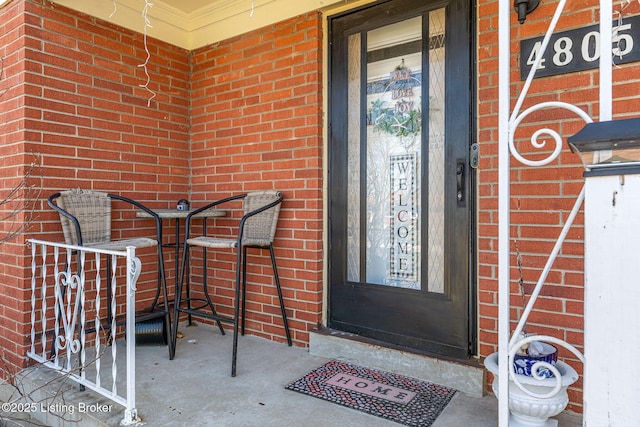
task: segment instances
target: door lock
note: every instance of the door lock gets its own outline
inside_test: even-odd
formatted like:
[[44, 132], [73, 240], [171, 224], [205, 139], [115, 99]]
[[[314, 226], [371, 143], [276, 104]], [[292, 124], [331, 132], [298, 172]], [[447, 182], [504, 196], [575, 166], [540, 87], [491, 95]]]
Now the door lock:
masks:
[[463, 203], [464, 195], [464, 176], [465, 166], [464, 161], [458, 160], [456, 168], [457, 195], [457, 200], [459, 205]]

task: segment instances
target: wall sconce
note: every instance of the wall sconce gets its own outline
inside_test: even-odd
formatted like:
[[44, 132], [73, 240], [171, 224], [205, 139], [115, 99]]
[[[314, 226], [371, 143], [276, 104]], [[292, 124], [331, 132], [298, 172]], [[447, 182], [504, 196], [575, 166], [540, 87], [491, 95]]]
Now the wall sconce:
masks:
[[578, 154], [586, 170], [585, 176], [592, 175], [607, 175], [633, 173], [640, 173], [640, 118], [627, 119], [589, 123], [576, 134], [568, 138], [568, 143], [572, 151]]
[[524, 23], [527, 15], [537, 8], [541, 0], [514, 0], [514, 9], [518, 16], [518, 20], [520, 24]]

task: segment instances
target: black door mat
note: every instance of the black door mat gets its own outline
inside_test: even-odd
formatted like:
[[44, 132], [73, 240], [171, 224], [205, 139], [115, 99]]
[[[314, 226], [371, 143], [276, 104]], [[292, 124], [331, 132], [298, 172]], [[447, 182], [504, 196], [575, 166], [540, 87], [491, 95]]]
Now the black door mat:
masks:
[[333, 360], [317, 368], [285, 387], [288, 389], [335, 403], [408, 426], [428, 427], [433, 423], [455, 394], [455, 390], [442, 386], [400, 375]]

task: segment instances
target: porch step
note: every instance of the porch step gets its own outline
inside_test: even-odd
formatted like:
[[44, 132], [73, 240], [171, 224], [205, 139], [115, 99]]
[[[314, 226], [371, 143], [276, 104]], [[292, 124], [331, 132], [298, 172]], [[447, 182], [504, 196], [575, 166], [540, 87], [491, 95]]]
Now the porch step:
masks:
[[312, 355], [341, 360], [414, 378], [434, 383], [452, 388], [473, 397], [482, 397], [485, 393], [485, 370], [479, 363], [472, 361], [463, 363], [387, 347], [378, 342], [363, 339], [355, 335], [324, 328], [310, 332], [310, 339], [309, 350]]
[[[58, 427], [108, 427], [117, 426], [122, 418], [122, 411], [120, 406], [105, 398], [89, 391], [85, 392], [79, 390], [79, 386], [74, 382], [66, 381], [64, 376], [53, 370], [40, 365], [36, 365], [25, 369], [18, 373], [19, 392], [29, 396], [29, 402], [34, 402], [33, 410], [30, 414], [34, 424], [26, 424], [16, 423], [16, 425]], [[18, 390], [5, 383], [0, 386], [0, 396], [4, 395], [5, 400], [15, 399]], [[6, 425], [14, 425], [10, 423]]]

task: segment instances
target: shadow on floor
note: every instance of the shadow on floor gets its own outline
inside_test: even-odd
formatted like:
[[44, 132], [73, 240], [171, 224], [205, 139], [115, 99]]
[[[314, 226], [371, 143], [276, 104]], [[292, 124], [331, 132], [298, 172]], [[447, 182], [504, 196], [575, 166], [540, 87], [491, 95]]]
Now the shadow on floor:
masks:
[[[138, 346], [136, 353], [136, 405], [142, 424], [149, 426], [297, 426], [313, 427], [336, 426], [354, 427], [363, 426], [399, 426], [393, 422], [285, 389], [286, 385], [326, 362], [325, 358], [310, 355], [306, 349], [296, 348], [250, 336], [239, 337], [237, 377], [231, 378], [231, 334], [221, 336], [218, 330], [204, 325], [181, 327], [183, 338], [178, 340], [175, 359], [170, 362], [165, 346]], [[490, 394], [478, 400], [458, 392], [432, 427], [493, 427], [497, 425], [497, 400]], [[52, 426], [117, 426], [122, 417], [122, 407], [111, 402], [111, 408], [103, 413], [80, 413], [80, 421], [65, 420], [50, 416], [42, 421]], [[75, 384], [68, 384], [64, 395], [66, 404], [73, 405], [110, 404], [105, 398], [98, 397], [91, 391], [79, 392]], [[581, 425], [580, 417], [563, 414], [558, 418], [560, 427], [576, 427]], [[28, 376], [35, 382], [53, 374], [39, 367]]]

